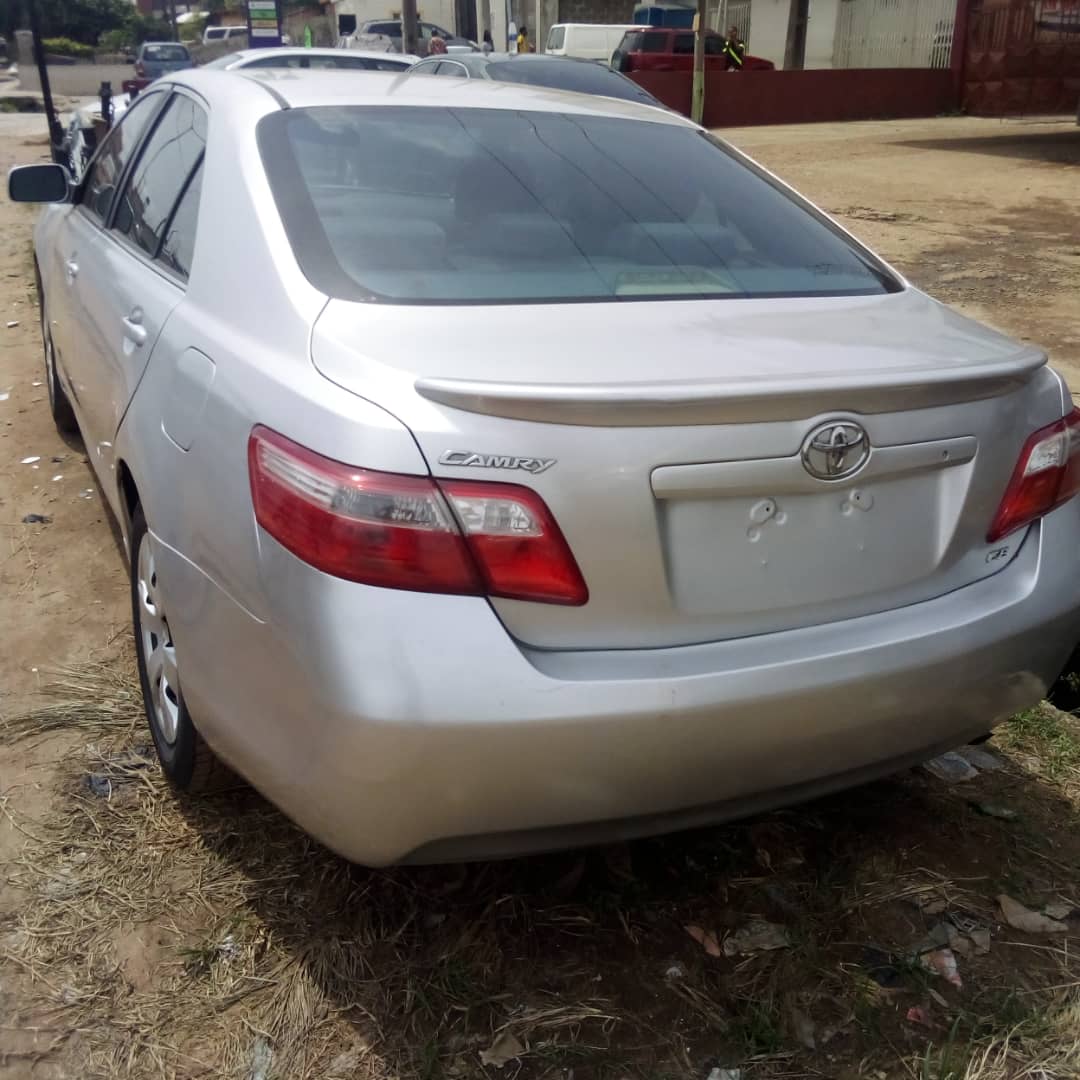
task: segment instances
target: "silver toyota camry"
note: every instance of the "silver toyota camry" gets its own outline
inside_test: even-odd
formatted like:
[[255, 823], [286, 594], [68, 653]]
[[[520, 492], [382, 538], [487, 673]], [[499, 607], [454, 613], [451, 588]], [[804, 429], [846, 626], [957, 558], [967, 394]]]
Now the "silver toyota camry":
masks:
[[135, 100], [74, 189], [58, 165], [14, 170], [12, 198], [48, 202], [34, 238], [50, 401], [59, 426], [78, 430], [128, 545], [137, 657], [149, 723], [164, 771], [180, 790], [210, 785], [223, 760], [329, 847], [368, 865], [521, 853], [704, 824], [860, 782], [968, 741], [1046, 693], [1080, 637], [1080, 418], [1043, 353], [977, 325], [929, 299], [815, 208], [740, 153], [674, 114], [632, 103], [487, 82], [314, 72], [249, 74], [200, 71], [162, 79]]

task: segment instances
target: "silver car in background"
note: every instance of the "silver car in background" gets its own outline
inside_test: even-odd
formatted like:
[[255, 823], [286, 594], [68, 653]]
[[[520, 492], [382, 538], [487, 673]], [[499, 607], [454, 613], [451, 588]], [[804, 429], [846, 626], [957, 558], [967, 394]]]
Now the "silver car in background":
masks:
[[403, 72], [417, 62], [419, 57], [395, 53], [356, 50], [346, 51], [329, 48], [280, 47], [251, 49], [227, 54], [205, 64], [203, 68], [226, 70], [288, 69], [293, 70], [356, 70], [391, 72]]
[[14, 170], [8, 183], [14, 199], [49, 201], [35, 234], [49, 395], [59, 425], [78, 429], [128, 548], [138, 660], [149, 724], [164, 770], [179, 789], [210, 785], [219, 755], [314, 835], [349, 858], [371, 864], [514, 854], [705, 824], [861, 782], [963, 743], [1045, 694], [1080, 635], [1080, 413], [1042, 353], [975, 324], [923, 295], [830, 220], [744, 156], [675, 114], [626, 102], [489, 82], [314, 72], [244, 75], [200, 70], [158, 82], [135, 100], [72, 193], [57, 165]]

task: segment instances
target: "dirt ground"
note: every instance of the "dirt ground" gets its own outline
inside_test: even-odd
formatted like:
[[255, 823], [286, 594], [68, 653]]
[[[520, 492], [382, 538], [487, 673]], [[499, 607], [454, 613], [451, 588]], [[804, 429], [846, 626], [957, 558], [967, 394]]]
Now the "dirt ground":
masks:
[[[403, 1077], [697, 1077], [714, 1080], [774, 1076], [952, 1079], [1080, 1076], [1075, 922], [1053, 934], [1017, 935], [996, 904], [1002, 891], [1066, 919], [1080, 902], [1080, 747], [1073, 720], [1044, 706], [996, 742], [1002, 765], [959, 790], [920, 773], [748, 824], [599, 852], [460, 869], [367, 874], [319, 850], [250, 793], [195, 809], [178, 807], [150, 768], [131, 690], [127, 580], [116, 535], [79, 443], [59, 438], [48, 415], [30, 256], [31, 213], [0, 201], [0, 684], [0, 810], [0, 1079], [70, 1076]], [[1080, 392], [1080, 129], [1063, 121], [947, 119], [731, 130], [721, 133], [841, 220], [921, 288], [1016, 337], [1037, 342]], [[957, 951], [963, 982], [927, 971], [910, 951], [945, 918], [994, 933], [990, 954]], [[0, 168], [45, 156], [41, 117], [0, 115]], [[758, 919], [787, 927], [783, 948], [730, 958], [718, 943]], [[54, 713], [38, 707], [58, 668], [84, 673], [53, 696]]]

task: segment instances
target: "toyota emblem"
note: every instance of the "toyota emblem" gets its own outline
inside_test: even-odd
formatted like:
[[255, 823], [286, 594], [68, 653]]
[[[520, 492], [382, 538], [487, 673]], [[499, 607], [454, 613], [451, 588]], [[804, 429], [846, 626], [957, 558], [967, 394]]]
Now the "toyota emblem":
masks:
[[857, 423], [849, 421], [831, 421], [817, 427], [809, 434], [802, 447], [801, 456], [804, 467], [809, 474], [824, 481], [838, 481], [854, 475], [865, 465], [870, 456], [871, 448], [869, 438], [864, 428]]

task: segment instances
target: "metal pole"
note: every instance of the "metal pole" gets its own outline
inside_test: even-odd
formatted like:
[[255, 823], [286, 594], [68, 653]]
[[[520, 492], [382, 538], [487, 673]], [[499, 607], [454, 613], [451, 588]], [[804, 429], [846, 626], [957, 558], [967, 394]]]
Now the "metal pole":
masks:
[[111, 84], [109, 81], [102, 81], [99, 92], [100, 98], [101, 113], [106, 132], [111, 129], [113, 118], [112, 93]]
[[64, 163], [61, 147], [63, 139], [63, 130], [56, 115], [42, 41], [37, 0], [27, 0], [27, 4], [31, 28], [34, 59], [37, 67], [49, 132], [51, 152], [54, 162]]
[[418, 53], [419, 43], [417, 5], [416, 0], [402, 0], [401, 9], [402, 35], [402, 48], [404, 53], [416, 55]]
[[705, 89], [704, 80], [704, 43], [707, 24], [707, 0], [698, 0], [694, 44], [691, 107], [691, 118], [695, 123], [702, 124], [703, 118]]

